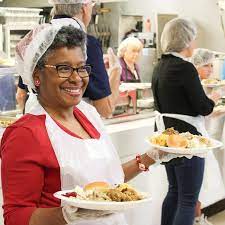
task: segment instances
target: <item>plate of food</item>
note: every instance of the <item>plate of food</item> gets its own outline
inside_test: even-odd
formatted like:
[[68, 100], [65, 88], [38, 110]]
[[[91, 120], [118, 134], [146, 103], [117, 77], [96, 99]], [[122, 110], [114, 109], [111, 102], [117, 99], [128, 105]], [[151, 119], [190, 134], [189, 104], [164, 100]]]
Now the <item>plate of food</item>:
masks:
[[225, 85], [225, 80], [221, 80], [213, 78], [209, 78], [211, 79], [203, 79], [202, 82], [201, 82], [204, 87], [212, 88], [216, 87], [223, 86]]
[[61, 191], [54, 193], [55, 197], [63, 201], [69, 205], [74, 206], [80, 208], [96, 210], [122, 211], [133, 208], [138, 207], [146, 203], [152, 201], [148, 194], [138, 191], [133, 188], [129, 184], [125, 183], [113, 186], [113, 187], [108, 184], [104, 182], [94, 182], [87, 185], [83, 188], [77, 185], [73, 190], [67, 190]]
[[223, 104], [219, 104], [221, 105], [216, 105], [214, 108], [213, 112], [218, 113], [225, 113], [225, 105]]
[[6, 128], [16, 121], [18, 119], [14, 117], [12, 117], [0, 116], [0, 127], [5, 128]]
[[147, 139], [147, 141], [152, 147], [157, 148], [163, 151], [170, 153], [186, 155], [190, 155], [201, 154], [207, 153], [207, 151], [221, 148], [223, 145], [222, 143], [216, 140], [198, 135], [194, 135], [188, 132], [180, 133], [173, 128], [169, 128], [164, 131], [165, 132], [159, 133], [157, 132], [152, 136]]

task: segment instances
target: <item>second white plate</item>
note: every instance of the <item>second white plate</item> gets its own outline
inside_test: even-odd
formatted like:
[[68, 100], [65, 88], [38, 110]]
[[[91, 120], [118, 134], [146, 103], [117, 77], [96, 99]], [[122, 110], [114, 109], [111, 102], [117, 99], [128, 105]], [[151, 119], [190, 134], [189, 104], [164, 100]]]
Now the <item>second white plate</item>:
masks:
[[209, 139], [212, 144], [212, 146], [210, 147], [192, 148], [183, 148], [167, 147], [161, 146], [154, 144], [151, 143], [150, 140], [145, 139], [149, 144], [152, 147], [156, 148], [165, 152], [176, 154], [186, 155], [190, 155], [203, 154], [207, 153], [207, 151], [219, 149], [223, 146], [223, 143], [214, 139], [210, 139], [209, 137]]
[[144, 197], [144, 199], [136, 201], [117, 202], [111, 201], [95, 201], [85, 200], [81, 200], [77, 198], [73, 198], [64, 196], [63, 195], [67, 193], [74, 192], [74, 190], [67, 190], [65, 191], [59, 191], [55, 193], [54, 194], [55, 197], [65, 202], [69, 205], [74, 206], [80, 208], [95, 210], [101, 210], [120, 211], [125, 211], [125, 210], [138, 207], [151, 201], [152, 200], [147, 193], [142, 193], [142, 194]]

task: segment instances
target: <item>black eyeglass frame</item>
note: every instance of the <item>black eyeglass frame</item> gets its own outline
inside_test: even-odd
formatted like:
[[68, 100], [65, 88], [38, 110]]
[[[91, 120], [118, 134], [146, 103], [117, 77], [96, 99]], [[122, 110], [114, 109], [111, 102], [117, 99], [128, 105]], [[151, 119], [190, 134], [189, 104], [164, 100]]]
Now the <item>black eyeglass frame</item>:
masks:
[[[64, 64], [53, 65], [45, 64], [44, 67], [48, 68], [52, 68], [56, 69], [57, 73], [60, 78], [67, 78], [67, 79], [71, 77], [75, 70], [76, 72], [79, 76], [79, 77], [83, 79], [84, 78], [86, 78], [90, 76], [91, 72], [91, 70], [92, 66], [88, 64], [86, 64], [86, 65], [74, 68], [74, 67]], [[61, 66], [66, 67], [67, 67], [71, 69], [71, 73], [70, 76], [61, 76], [59, 70], [60, 67], [63, 67]], [[85, 69], [87, 73], [87, 75], [85, 76], [80, 76], [79, 70], [81, 69]], [[88, 71], [87, 69], [88, 67]]]

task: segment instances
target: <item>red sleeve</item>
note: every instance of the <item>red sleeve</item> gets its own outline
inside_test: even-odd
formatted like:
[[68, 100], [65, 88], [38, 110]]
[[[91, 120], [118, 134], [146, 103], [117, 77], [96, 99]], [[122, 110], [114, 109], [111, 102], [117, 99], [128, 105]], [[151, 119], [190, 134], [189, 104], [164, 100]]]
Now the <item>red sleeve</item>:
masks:
[[5, 133], [2, 140], [1, 147], [1, 154], [2, 162], [1, 171], [2, 177], [3, 205], [5, 225], [29, 225], [29, 221], [32, 214], [37, 207], [40, 198], [41, 192], [44, 182], [44, 173], [41, 161], [42, 154], [40, 153], [40, 149], [39, 144], [35, 138], [33, 133], [27, 128], [21, 127], [13, 128], [8, 128]]

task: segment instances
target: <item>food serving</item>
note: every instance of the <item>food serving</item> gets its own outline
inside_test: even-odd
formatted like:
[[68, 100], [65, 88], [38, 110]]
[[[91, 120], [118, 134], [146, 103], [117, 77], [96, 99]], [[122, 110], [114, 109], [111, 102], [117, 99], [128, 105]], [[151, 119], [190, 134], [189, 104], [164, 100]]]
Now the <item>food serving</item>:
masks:
[[161, 134], [154, 136], [150, 138], [151, 143], [161, 146], [167, 147], [186, 148], [193, 148], [206, 147], [210, 147], [213, 145], [212, 144], [209, 139], [206, 138], [199, 135], [194, 135], [189, 132], [181, 133], [180, 133], [172, 128], [168, 128]]
[[79, 208], [89, 209], [94, 210], [103, 210], [118, 211], [122, 211], [141, 206], [141, 205], [151, 201], [151, 197], [146, 193], [141, 193], [136, 190], [132, 187], [126, 183], [124, 183], [114, 186], [112, 186], [104, 182], [95, 182], [87, 185], [83, 188], [79, 186], [76, 186], [75, 189], [56, 192], [54, 195], [56, 198], [60, 199], [65, 202], [69, 205]]
[[7, 127], [16, 121], [16, 118], [6, 117], [0, 117], [0, 127], [5, 128]]
[[215, 78], [210, 78], [208, 79], [203, 79], [202, 81], [202, 85], [208, 87], [221, 86], [225, 85], [225, 81], [224, 80], [220, 80]]
[[207, 152], [207, 150], [219, 149], [222, 145], [222, 143], [216, 140], [208, 138], [198, 135], [194, 135], [189, 132], [180, 133], [173, 128], [169, 128], [160, 134], [158, 132], [147, 140], [151, 146], [167, 152], [177, 154], [190, 155], [203, 154]]
[[104, 182], [94, 182], [87, 185], [83, 188], [79, 186], [76, 186], [73, 192], [71, 192], [64, 194], [65, 197], [81, 199], [80, 200], [102, 201], [113, 201], [117, 202], [132, 201], [137, 201], [143, 199], [143, 196], [139, 193], [132, 187], [126, 183], [121, 184], [114, 186], [116, 187], [111, 187], [110, 185]]

